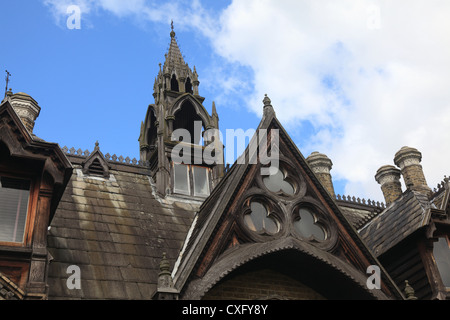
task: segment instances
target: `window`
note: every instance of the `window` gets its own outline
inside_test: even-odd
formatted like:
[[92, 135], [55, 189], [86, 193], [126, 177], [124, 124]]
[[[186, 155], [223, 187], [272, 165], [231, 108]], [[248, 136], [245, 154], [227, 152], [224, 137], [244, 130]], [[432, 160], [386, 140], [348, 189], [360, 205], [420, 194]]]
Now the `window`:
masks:
[[244, 222], [248, 228], [252, 231], [260, 233], [272, 234], [276, 234], [279, 230], [279, 225], [277, 221], [270, 215], [265, 207], [261, 203], [257, 202], [251, 202], [250, 206], [251, 212], [250, 212], [244, 216]]
[[291, 183], [285, 180], [285, 176], [281, 170], [277, 170], [277, 172], [264, 178], [263, 181], [266, 187], [272, 192], [277, 193], [281, 191], [282, 192], [288, 195], [294, 195], [295, 190]]
[[194, 191], [194, 196], [208, 196], [209, 194], [209, 187], [207, 169], [208, 168], [202, 167], [193, 166], [192, 169], [193, 169]]
[[308, 209], [304, 208], [299, 208], [298, 215], [294, 222], [294, 228], [297, 233], [302, 237], [307, 238], [313, 237], [317, 240], [322, 241], [326, 239], [326, 234], [323, 228], [318, 225], [316, 219], [312, 213]]
[[445, 287], [450, 288], [450, 248], [448, 238], [444, 237], [445, 238], [439, 238], [438, 242], [434, 243], [433, 254], [444, 285]]
[[181, 164], [174, 164], [174, 192], [176, 193], [180, 193], [189, 195], [190, 193], [190, 188], [189, 177], [188, 166]]
[[21, 179], [9, 178], [10, 177], [0, 176], [0, 242], [13, 242], [20, 243], [24, 241], [28, 209], [28, 204], [30, 185], [30, 181]]
[[206, 197], [210, 194], [209, 179], [209, 168], [197, 166], [180, 164], [174, 164], [174, 188], [173, 186], [174, 193], [196, 196], [201, 197]]

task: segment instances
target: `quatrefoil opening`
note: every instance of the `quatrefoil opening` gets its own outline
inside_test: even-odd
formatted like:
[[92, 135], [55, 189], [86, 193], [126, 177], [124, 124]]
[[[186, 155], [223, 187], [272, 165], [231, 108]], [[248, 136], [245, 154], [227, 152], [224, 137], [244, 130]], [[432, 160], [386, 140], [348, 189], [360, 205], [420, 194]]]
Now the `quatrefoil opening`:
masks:
[[292, 184], [285, 180], [286, 178], [282, 171], [278, 169], [276, 173], [268, 176], [263, 179], [263, 181], [266, 187], [272, 192], [277, 193], [281, 191], [282, 192], [288, 195], [294, 195], [295, 191], [295, 190]]
[[265, 206], [258, 202], [251, 202], [250, 208], [250, 212], [244, 215], [244, 221], [247, 227], [252, 231], [259, 233], [265, 233], [271, 235], [278, 233], [280, 227], [278, 221], [269, 213]]
[[314, 216], [308, 209], [304, 208], [300, 208], [299, 210], [297, 219], [294, 222], [294, 229], [301, 237], [306, 238], [310, 238], [312, 237], [319, 241], [322, 241], [326, 239], [326, 232], [322, 227], [317, 224], [317, 220]]

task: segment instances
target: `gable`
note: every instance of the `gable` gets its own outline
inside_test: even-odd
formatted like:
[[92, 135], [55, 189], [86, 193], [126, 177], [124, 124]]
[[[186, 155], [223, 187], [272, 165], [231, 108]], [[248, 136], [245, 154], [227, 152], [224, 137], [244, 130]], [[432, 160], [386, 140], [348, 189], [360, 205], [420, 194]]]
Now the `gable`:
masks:
[[[279, 131], [279, 144], [274, 144], [279, 152], [279, 172], [272, 176], [261, 176], [261, 169], [269, 167], [258, 161], [254, 163], [235, 164], [227, 175], [204, 204], [197, 215], [197, 220], [173, 273], [175, 285], [181, 292], [196, 293], [187, 297], [194, 298], [201, 297], [205, 292], [192, 289], [201, 287], [207, 290], [221, 277], [241, 266], [242, 251], [246, 251], [250, 247], [264, 255], [276, 250], [294, 249], [309, 257], [310, 261], [320, 261], [333, 266], [338, 271], [345, 267], [348, 281], [359, 281], [360, 287], [364, 287], [367, 267], [371, 265], [381, 266], [364, 244], [355, 230], [340, 211], [336, 204], [314, 174], [304, 158], [276, 118], [273, 112], [266, 112], [258, 129], [265, 129], [270, 133], [273, 128]], [[383, 269], [382, 276], [382, 295], [391, 296], [402, 296]], [[249, 160], [256, 155], [248, 147], [244, 155]], [[269, 134], [270, 139], [277, 136]], [[278, 247], [282, 243], [290, 244]], [[267, 146], [273, 146], [268, 141]]]

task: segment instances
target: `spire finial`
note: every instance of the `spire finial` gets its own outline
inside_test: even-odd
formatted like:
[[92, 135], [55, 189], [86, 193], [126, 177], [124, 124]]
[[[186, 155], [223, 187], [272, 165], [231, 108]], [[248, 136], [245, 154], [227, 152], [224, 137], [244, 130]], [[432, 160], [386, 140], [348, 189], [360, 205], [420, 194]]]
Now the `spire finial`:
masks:
[[269, 97], [268, 97], [266, 93], [265, 96], [263, 100], [264, 108], [263, 106], [263, 111], [264, 115], [275, 114], [273, 107], [271, 104], [271, 101]]
[[8, 90], [8, 85], [10, 80], [9, 79], [11, 75], [7, 70], [5, 70], [6, 74], [5, 80], [6, 80], [5, 94], [5, 98], [6, 97]]
[[175, 37], [174, 26], [173, 20], [171, 20], [171, 31], [170, 35], [172, 39], [173, 38]]

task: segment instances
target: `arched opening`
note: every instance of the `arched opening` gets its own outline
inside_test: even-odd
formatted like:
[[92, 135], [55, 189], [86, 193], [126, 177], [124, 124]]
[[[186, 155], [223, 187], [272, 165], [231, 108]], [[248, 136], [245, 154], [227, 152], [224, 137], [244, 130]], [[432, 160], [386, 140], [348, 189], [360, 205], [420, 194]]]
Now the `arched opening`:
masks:
[[171, 90], [177, 92], [179, 92], [179, 86], [178, 81], [175, 74], [173, 74], [171, 80]]
[[339, 300], [344, 299], [352, 300], [367, 299], [375, 299], [372, 295], [359, 284], [338, 269], [327, 263], [323, 262], [295, 249], [287, 249], [264, 255], [249, 262], [231, 272], [212, 287], [201, 299], [207, 300], [222, 299], [234, 300], [249, 299], [269, 299], [274, 296], [284, 299], [302, 300], [335, 299]]
[[156, 120], [157, 122], [156, 117], [153, 110], [150, 110], [150, 122], [147, 134], [148, 144], [150, 148], [150, 149], [154, 149], [156, 145], [157, 137]]
[[191, 141], [184, 141], [186, 142], [198, 145], [202, 143], [202, 133], [204, 130], [204, 124], [202, 120], [198, 114], [197, 114], [195, 109], [191, 102], [187, 100], [182, 105], [178, 112], [176, 112], [175, 117], [173, 128], [174, 131], [178, 129], [185, 129], [190, 132]]
[[185, 88], [187, 93], [189, 93], [193, 94], [193, 90], [191, 81], [189, 77], [188, 77], [185, 84]]

